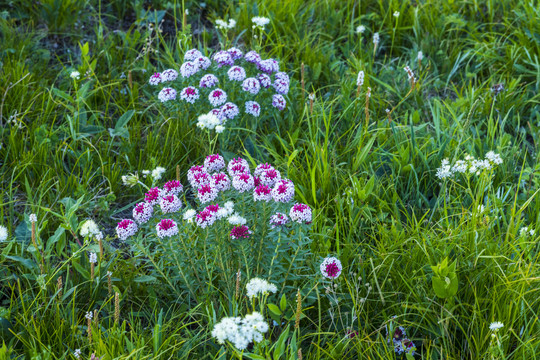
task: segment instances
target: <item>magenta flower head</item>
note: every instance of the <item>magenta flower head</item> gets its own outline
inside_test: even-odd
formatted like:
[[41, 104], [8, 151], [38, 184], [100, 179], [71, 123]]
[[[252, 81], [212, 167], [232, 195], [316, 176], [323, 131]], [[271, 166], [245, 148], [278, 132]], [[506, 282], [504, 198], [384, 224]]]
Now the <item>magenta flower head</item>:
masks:
[[183, 185], [177, 180], [172, 180], [167, 182], [166, 182], [163, 187], [165, 191], [166, 191], [168, 195], [177, 195], [182, 192], [183, 192]]
[[272, 98], [272, 106], [279, 110], [280, 111], [284, 110], [286, 106], [286, 102], [284, 97], [283, 96], [279, 94], [275, 94]]
[[244, 159], [239, 157], [237, 158], [233, 158], [233, 159], [229, 161], [227, 168], [229, 175], [232, 176], [242, 173], [250, 173], [249, 166], [248, 162]]
[[172, 213], [178, 212], [181, 208], [182, 207], [182, 203], [180, 199], [175, 195], [168, 195], [163, 197], [160, 201], [160, 207], [162, 211], [163, 214]]
[[218, 78], [214, 75], [212, 74], [205, 74], [201, 79], [199, 83], [199, 86], [203, 88], [212, 88], [216, 86], [219, 82]]
[[277, 181], [272, 191], [272, 196], [275, 202], [281, 202], [285, 203], [290, 201], [294, 198], [295, 192], [295, 188], [293, 182], [287, 179], [282, 179]]
[[212, 182], [213, 186], [217, 188], [218, 191], [224, 191], [229, 190], [231, 186], [231, 182], [229, 177], [224, 173], [223, 172], [219, 172], [212, 175]]
[[252, 175], [248, 173], [242, 173], [234, 176], [232, 181], [232, 185], [238, 192], [242, 193], [250, 190], [253, 189], [254, 185], [254, 179]]
[[197, 225], [203, 229], [207, 227], [212, 225], [216, 220], [217, 218], [217, 214], [212, 211], [206, 209], [197, 214], [195, 220]]
[[162, 81], [172, 81], [176, 80], [178, 76], [178, 72], [176, 70], [172, 69], [167, 69], [161, 73]]
[[257, 64], [261, 61], [261, 57], [260, 56], [257, 52], [252, 50], [245, 54], [244, 59], [248, 62], [255, 64]]
[[211, 60], [207, 57], [202, 56], [197, 58], [193, 61], [200, 69], [206, 70], [207, 69], [211, 66]]
[[176, 90], [166, 87], [168, 88], [164, 88], [159, 92], [158, 97], [158, 98], [161, 102], [165, 102], [169, 101], [177, 99], [176, 98], [177, 93]]
[[149, 203], [152, 206], [158, 204], [161, 198], [164, 194], [164, 192], [160, 189], [156, 187], [155, 188], [151, 188], [145, 195], [145, 201]]
[[257, 78], [259, 81], [262, 87], [267, 88], [268, 88], [273, 84], [269, 75], [263, 73], [259, 73], [257, 76]]
[[156, 226], [156, 228], [157, 234], [159, 238], [171, 237], [177, 234], [178, 234], [178, 228], [177, 223], [170, 219], [162, 219]]
[[288, 84], [290, 81], [290, 79], [287, 73], [283, 72], [278, 72], [275, 74], [275, 78], [281, 80], [286, 81]]
[[187, 176], [188, 180], [190, 183], [193, 182], [194, 176], [197, 173], [206, 173], [206, 171], [203, 166], [197, 165], [193, 166], [188, 170]]
[[152, 216], [153, 212], [153, 206], [146, 202], [142, 202], [137, 204], [134, 208], [132, 213], [133, 217], [139, 224], [143, 224], [147, 222]]
[[149, 84], [154, 86], [157, 85], [163, 81], [162, 77], [160, 73], [155, 73], [150, 77], [149, 82]]
[[222, 90], [218, 88], [210, 92], [208, 99], [212, 106], [216, 107], [221, 105], [225, 103], [227, 99], [227, 94]]
[[252, 233], [247, 226], [243, 225], [241, 226], [237, 226], [232, 229], [230, 233], [230, 236], [232, 239], [249, 238], [249, 235], [252, 234]]
[[277, 93], [284, 95], [288, 93], [289, 91], [289, 81], [286, 81], [282, 79], [276, 79], [274, 82], [273, 86]]
[[198, 189], [204, 185], [208, 185], [212, 183], [212, 179], [211, 177], [208, 173], [204, 172], [198, 172], [200, 173], [195, 173], [191, 182], [190, 182], [192, 186], [194, 189]]
[[190, 61], [186, 61], [188, 62], [183, 63], [180, 68], [180, 73], [183, 78], [188, 78], [197, 73], [200, 69], [199, 65], [197, 63]]
[[281, 175], [279, 171], [273, 168], [265, 170], [261, 173], [259, 178], [261, 183], [261, 184], [266, 185], [273, 188], [278, 181], [281, 180]]
[[270, 221], [271, 228], [274, 228], [279, 226], [283, 226], [290, 222], [290, 221], [286, 214], [285, 214], [278, 212], [271, 216]]
[[272, 189], [269, 187], [265, 185], [260, 185], [255, 188], [254, 193], [254, 201], [264, 201], [268, 202], [268, 201], [272, 200], [272, 194], [271, 196]]
[[341, 273], [342, 269], [342, 265], [340, 261], [335, 257], [328, 257], [323, 260], [323, 261], [320, 266], [320, 270], [323, 276], [326, 278], [334, 280], [334, 279], [338, 278]]
[[234, 66], [229, 69], [227, 73], [229, 80], [234, 81], [243, 81], [246, 77], [246, 73], [245, 69], [239, 66]]
[[129, 219], [125, 219], [123, 220], [117, 224], [116, 231], [118, 236], [121, 240], [125, 240], [131, 236], [135, 235], [138, 229], [138, 228], [135, 222]]
[[235, 47], [233, 47], [227, 50], [227, 51], [231, 56], [234, 59], [232, 60], [237, 60], [242, 58], [243, 56], [243, 52], [239, 49]]
[[190, 86], [183, 89], [180, 94], [180, 98], [185, 101], [192, 104], [200, 97], [199, 92], [195, 87], [191, 86]]
[[303, 223], [307, 224], [311, 223], [312, 219], [312, 212], [311, 208], [307, 205], [299, 203], [297, 204], [296, 204], [291, 208], [289, 216], [290, 216], [291, 220], [299, 223]]
[[224, 168], [225, 168], [225, 162], [222, 156], [218, 154], [213, 154], [207, 156], [204, 162], [204, 168], [206, 172], [210, 173], [214, 172], [219, 171]]
[[231, 102], [228, 102], [222, 106], [220, 110], [221, 118], [224, 119], [234, 119], [239, 113], [239, 111], [238, 106]]
[[252, 77], [245, 79], [242, 84], [242, 86], [243, 90], [250, 93], [251, 94], [255, 95], [259, 92], [261, 87], [259, 81], [255, 78]]
[[204, 204], [205, 203], [215, 200], [218, 195], [219, 192], [218, 192], [217, 188], [210, 184], [205, 184], [198, 188], [197, 193], [198, 198], [200, 202]]
[[230, 53], [226, 51], [219, 51], [213, 56], [213, 60], [218, 64], [218, 68], [225, 65], [229, 65], [230, 66], [234, 64], [234, 60]]
[[271, 165], [267, 163], [262, 163], [258, 165], [257, 166], [254, 171], [254, 176], [260, 177], [259, 176], [265, 171], [270, 169], [274, 169], [275, 168]]
[[184, 61], [190, 61], [194, 60], [199, 57], [203, 56], [203, 55], [199, 50], [195, 49], [187, 50], [184, 56]]
[[260, 105], [255, 101], [247, 101], [245, 104], [245, 112], [252, 115], [256, 117], [259, 117], [261, 108], [260, 109]]

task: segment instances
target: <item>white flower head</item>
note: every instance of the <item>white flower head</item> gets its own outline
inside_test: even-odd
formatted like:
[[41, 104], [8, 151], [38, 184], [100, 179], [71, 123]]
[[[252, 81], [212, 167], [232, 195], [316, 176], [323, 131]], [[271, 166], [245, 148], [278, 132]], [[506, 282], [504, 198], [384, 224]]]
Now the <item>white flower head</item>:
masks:
[[195, 215], [196, 215], [196, 211], [193, 209], [188, 209], [184, 212], [183, 217], [183, 219], [187, 221], [192, 220]]
[[94, 237], [100, 233], [99, 227], [98, 226], [93, 220], [89, 219], [84, 222], [81, 227], [80, 232], [81, 237], [94, 236]]
[[159, 180], [161, 179], [163, 174], [166, 170], [165, 168], [158, 166], [153, 170], [151, 174], [153, 179], [155, 180]]
[[358, 34], [364, 33], [365, 29], [366, 29], [365, 26], [361, 25], [359, 25], [356, 29], [356, 33], [360, 33]]
[[130, 173], [132, 174], [122, 176], [122, 181], [123, 185], [132, 187], [139, 183], [139, 179], [138, 174], [134, 173]]
[[6, 227], [0, 225], [0, 242], [6, 241], [9, 235], [8, 230]]
[[397, 19], [400, 15], [400, 12], [396, 11], [393, 13], [394, 18], [395, 16]]
[[97, 254], [95, 253], [90, 253], [89, 256], [89, 262], [93, 264], [97, 263]]
[[37, 222], [37, 215], [35, 214], [30, 214], [29, 216], [29, 220], [32, 224], [33, 223]]
[[93, 313], [90, 311], [88, 311], [87, 313], [86, 311], [85, 318], [88, 320], [92, 320], [93, 318]]
[[73, 354], [73, 355], [76, 359], [80, 359], [81, 353], [81, 349], [76, 349]]
[[260, 27], [258, 28], [264, 29], [265, 25], [269, 24], [271, 20], [265, 17], [253, 17], [252, 20], [255, 26]]
[[358, 74], [357, 81], [357, 85], [358, 87], [362, 86], [364, 82], [364, 78], [365, 76], [364, 71], [360, 71]]
[[423, 54], [423, 52], [422, 51], [418, 51], [417, 58], [418, 61], [422, 61], [424, 57]]
[[373, 34], [373, 42], [376, 46], [380, 41], [380, 37], [378, 32], [377, 32]]
[[80, 78], [80, 72], [76, 71], [74, 71], [70, 73], [70, 77], [75, 80], [81, 79]]
[[277, 286], [263, 279], [259, 278], [252, 278], [246, 286], [247, 294], [248, 298], [252, 298], [259, 295], [259, 294], [264, 295], [268, 295], [269, 293], [273, 293], [277, 292]]
[[232, 225], [239, 226], [245, 225], [247, 222], [247, 220], [243, 217], [238, 214], [239, 213], [235, 213], [228, 218], [228, 222]]
[[501, 322], [492, 322], [489, 327], [491, 331], [495, 332], [502, 328], [505, 325]]

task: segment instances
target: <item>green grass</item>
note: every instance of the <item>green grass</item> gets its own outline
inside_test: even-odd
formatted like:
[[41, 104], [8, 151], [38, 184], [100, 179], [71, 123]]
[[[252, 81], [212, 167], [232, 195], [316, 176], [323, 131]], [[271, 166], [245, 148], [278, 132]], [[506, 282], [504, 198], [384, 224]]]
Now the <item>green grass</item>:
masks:
[[[144, 194], [142, 187], [125, 187], [121, 175], [162, 166], [167, 169], [166, 178], [175, 178], [177, 165], [183, 178], [191, 166], [202, 161], [209, 151], [208, 135], [194, 126], [195, 118], [169, 111], [155, 100], [155, 89], [146, 84], [150, 74], [167, 67], [179, 68], [185, 51], [194, 47], [211, 54], [225, 42], [247, 49], [259, 46], [264, 57], [274, 57], [292, 78], [287, 110], [253, 132], [240, 130], [217, 145], [224, 153], [273, 164], [296, 184], [296, 199], [314, 208], [310, 264], [315, 271], [321, 258], [334, 253], [345, 266], [337, 287], [328, 294], [314, 271], [308, 287], [301, 284], [304, 308], [299, 330], [294, 328], [295, 298], [289, 296], [279, 324], [265, 337], [270, 341], [258, 350], [265, 359], [297, 359], [299, 347], [305, 359], [399, 359], [387, 341], [385, 327], [403, 325], [417, 349], [416, 359], [537, 359], [540, 352], [540, 249], [537, 224], [540, 218], [538, 142], [540, 134], [540, 13], [535, 2], [517, 1], [287, 0], [195, 1], [41, 1], [19, 0], [0, 5], [0, 225], [9, 228], [9, 240], [0, 244], [0, 346], [0, 358], [73, 359], [73, 351], [80, 348], [85, 359], [93, 353], [106, 359], [233, 358], [232, 348], [220, 347], [210, 334], [213, 325], [223, 317], [248, 312], [248, 300], [235, 301], [227, 288], [216, 289], [212, 295], [189, 301], [165, 289], [165, 283], [135, 281], [151, 271], [149, 264], [116, 239], [115, 225]], [[469, 154], [481, 159], [491, 149], [505, 160], [489, 174], [468, 181], [442, 183], [434, 174], [444, 158], [455, 161]], [[79, 247], [75, 235], [82, 220], [93, 218], [105, 233], [105, 261], [100, 262], [97, 278], [90, 282], [90, 266], [83, 250], [98, 250], [96, 243]], [[432, 267], [447, 257], [457, 262], [458, 292], [445, 300], [434, 295]], [[271, 19], [263, 38], [252, 38], [251, 17], [266, 16]], [[114, 295], [108, 294], [107, 270], [114, 271], [114, 291], [120, 294], [120, 322], [114, 323]], [[237, 26], [225, 37], [212, 26], [216, 18], [236, 18]], [[87, 340], [86, 311], [100, 309], [100, 322], [93, 325], [93, 344]], [[37, 241], [43, 255], [33, 248], [27, 216], [38, 214]], [[488, 325], [496, 320], [505, 324], [497, 334], [500, 347], [495, 347]], [[291, 329], [284, 352], [271, 357], [288, 325]], [[419, 80], [413, 92], [403, 67], [410, 66]], [[367, 74], [361, 95], [357, 98], [356, 76], [361, 69]], [[526, 225], [538, 234], [527, 238], [519, 237], [519, 230]], [[365, 115], [365, 92], [371, 87], [368, 121]], [[382, 40], [374, 53], [372, 34], [378, 31]], [[118, 120], [131, 110], [134, 114], [123, 127]], [[187, 30], [182, 28], [183, 9], [189, 9]], [[305, 64], [305, 92], [301, 88], [301, 64]], [[57, 278], [63, 276], [62, 296], [58, 297]], [[495, 96], [492, 87], [502, 83], [505, 90]], [[160, 23], [161, 31], [149, 30], [148, 23]], [[69, 75], [76, 69], [82, 78], [74, 82]], [[316, 94], [312, 112], [307, 94]], [[418, 50], [425, 55], [420, 67], [416, 59]], [[367, 28], [361, 35], [354, 30], [361, 24]], [[42, 266], [46, 284], [40, 287]], [[487, 211], [479, 215], [478, 206], [483, 204]], [[225, 274], [234, 279], [237, 268]], [[274, 296], [267, 301], [276, 304], [281, 300]]]

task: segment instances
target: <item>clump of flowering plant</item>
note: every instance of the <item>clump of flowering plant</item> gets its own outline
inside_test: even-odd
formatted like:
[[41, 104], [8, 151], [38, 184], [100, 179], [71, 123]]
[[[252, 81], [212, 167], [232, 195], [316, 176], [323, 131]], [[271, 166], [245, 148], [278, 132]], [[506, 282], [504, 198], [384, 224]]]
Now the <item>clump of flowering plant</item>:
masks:
[[[161, 187], [148, 188], [143, 201], [136, 204], [132, 211], [132, 219], [124, 219], [117, 226], [118, 237], [131, 245], [138, 258], [148, 262], [146, 269], [151, 269], [152, 276], [161, 278], [176, 291], [197, 297], [209, 290], [208, 283], [225, 289], [233, 285], [226, 276], [240, 270], [253, 276], [261, 276], [271, 281], [271, 285], [259, 279], [252, 280], [248, 288], [248, 296], [261, 292], [294, 291], [293, 282], [298, 280], [300, 275], [308, 273], [310, 239], [308, 235], [313, 218], [312, 210], [308, 205], [295, 202], [295, 184], [271, 165], [264, 163], [252, 168], [247, 160], [242, 158], [233, 158], [227, 161], [219, 154], [213, 154], [206, 157], [202, 163], [189, 168], [185, 177], [187, 181], [183, 185], [179, 179], [168, 181]], [[167, 264], [166, 268], [161, 268], [156, 264]]]
[[177, 70], [168, 69], [150, 76], [148, 83], [151, 87], [155, 87], [158, 100], [177, 113], [187, 114], [199, 128], [221, 132], [226, 128], [246, 125], [255, 121], [261, 121], [272, 116], [286, 108], [287, 102], [285, 98], [290, 89], [290, 77], [280, 69], [279, 62], [274, 59], [264, 59], [255, 51], [243, 51], [234, 47], [207, 56], [196, 49], [188, 50], [184, 56], [184, 61]]

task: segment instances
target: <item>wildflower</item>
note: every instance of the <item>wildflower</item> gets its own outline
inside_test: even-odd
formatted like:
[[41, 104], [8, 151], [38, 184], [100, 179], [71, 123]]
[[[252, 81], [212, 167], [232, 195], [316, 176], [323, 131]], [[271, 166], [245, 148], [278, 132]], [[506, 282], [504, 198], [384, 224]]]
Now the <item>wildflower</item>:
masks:
[[260, 113], [260, 105], [255, 101], [247, 101], [245, 104], [245, 112], [252, 115], [256, 117], [259, 117]]
[[184, 61], [190, 61], [194, 60], [199, 57], [203, 56], [203, 55], [199, 50], [195, 49], [187, 50], [184, 56]]
[[288, 80], [280, 79], [276, 79], [274, 82], [273, 86], [277, 93], [284, 95], [285, 95], [288, 93], [289, 89], [289, 82]]
[[243, 225], [241, 226], [237, 226], [232, 229], [230, 233], [230, 237], [233, 239], [245, 238], [249, 238], [249, 234], [250, 236], [252, 233], [247, 226]]
[[378, 32], [377, 32], [373, 34], [373, 43], [376, 47], [378, 45], [380, 41], [380, 37]]
[[255, 78], [251, 77], [244, 80], [242, 84], [242, 89], [247, 92], [251, 94], [256, 95], [260, 90], [260, 85], [259, 81]]
[[183, 185], [177, 180], [173, 180], [166, 182], [163, 187], [167, 194], [172, 195], [177, 195], [182, 192], [183, 192]]
[[198, 188], [197, 193], [198, 198], [200, 202], [204, 204], [205, 203], [212, 201], [218, 196], [218, 192], [217, 188], [210, 184], [205, 184]]
[[161, 198], [164, 194], [162, 190], [156, 187], [155, 187], [149, 190], [145, 195], [145, 201], [152, 205], [152, 206], [158, 204]]
[[231, 215], [234, 209], [234, 202], [232, 201], [228, 201], [224, 204], [224, 208], [228, 210], [230, 214], [231, 212]]
[[[214, 205], [209, 205], [203, 210], [212, 212], [218, 220], [226, 216], [227, 212], [226, 209], [221, 209], [218, 204], [212, 204]], [[221, 210], [226, 210], [224, 211], [219, 211]]]
[[486, 153], [485, 158], [491, 162], [497, 165], [499, 165], [503, 163], [503, 161], [500, 155], [492, 151], [488, 151], [490, 152]]
[[360, 87], [363, 85], [364, 81], [364, 75], [365, 77], [364, 71], [360, 71], [358, 74], [357, 81], [357, 86]]
[[161, 179], [163, 174], [166, 170], [165, 168], [157, 166], [152, 172], [151, 175], [154, 180], [159, 180]]
[[229, 161], [227, 168], [229, 175], [232, 176], [232, 177], [241, 173], [249, 173], [250, 171], [248, 162], [244, 159], [237, 157], [239, 158], [234, 158]]
[[232, 225], [245, 225], [247, 222], [247, 220], [241, 216], [236, 213], [235, 213], [228, 218], [228, 222]]
[[218, 64], [218, 68], [219, 67], [226, 65], [230, 66], [234, 64], [234, 60], [230, 53], [226, 51], [220, 51], [215, 54], [214, 53], [213, 60]]
[[234, 176], [232, 181], [232, 185], [238, 192], [242, 193], [246, 191], [251, 190], [254, 186], [254, 179], [252, 175], [248, 173], [241, 173]]
[[492, 332], [496, 332], [504, 326], [505, 325], [501, 322], [492, 322], [489, 327], [489, 328]]
[[73, 355], [76, 359], [80, 359], [81, 354], [81, 350], [80, 349], [76, 349], [73, 354]]
[[213, 112], [209, 112], [208, 114], [204, 114], [199, 116], [198, 119], [197, 126], [204, 129], [204, 128], [209, 129], [213, 129], [222, 123], [222, 122], [219, 117], [213, 114]]
[[149, 84], [154, 86], [157, 85], [163, 81], [160, 73], [155, 73], [150, 77], [149, 82]]
[[290, 216], [291, 220], [300, 223], [304, 223], [308, 224], [311, 223], [312, 219], [312, 211], [310, 207], [304, 204], [300, 203], [296, 204], [291, 208], [289, 216]]
[[251, 19], [255, 26], [256, 26], [262, 29], [264, 29], [265, 25], [269, 24], [270, 21], [271, 20], [265, 17], [254, 17]]
[[221, 105], [225, 103], [227, 99], [227, 95], [223, 90], [219, 89], [216, 89], [211, 92], [210, 93], [208, 99], [212, 106], [216, 107]]
[[172, 81], [176, 80], [178, 76], [178, 72], [176, 70], [172, 69], [167, 69], [161, 73], [161, 80], [162, 82], [167, 81]]
[[422, 51], [418, 51], [417, 58], [418, 61], [422, 61], [424, 57], [423, 54], [423, 52]]
[[223, 169], [225, 166], [225, 162], [222, 156], [218, 154], [213, 154], [207, 156], [204, 162], [204, 170], [209, 173]]
[[230, 189], [231, 183], [231, 182], [229, 178], [225, 173], [221, 172], [212, 175], [212, 185], [219, 191], [225, 191]]
[[271, 226], [271, 228], [276, 228], [274, 227], [286, 225], [290, 221], [286, 214], [285, 214], [278, 212], [276, 213], [270, 217], [270, 221], [269, 222]]
[[86, 220], [82, 225], [80, 231], [80, 233], [81, 237], [94, 236], [100, 232], [99, 229], [98, 225], [92, 220]]
[[281, 202], [285, 203], [290, 201], [294, 198], [295, 190], [294, 183], [287, 179], [282, 179], [277, 181], [272, 191], [272, 196], [275, 202]]
[[248, 62], [252, 63], [257, 64], [261, 61], [261, 57], [260, 56], [257, 52], [252, 50], [245, 54], [244, 59]]
[[409, 66], [407, 66], [403, 69], [407, 72], [408, 76], [409, 81], [410, 80], [414, 80], [414, 74], [413, 72]]
[[229, 80], [234, 81], [242, 81], [246, 78], [246, 74], [245, 69], [239, 66], [233, 66], [227, 72]]
[[239, 113], [239, 111], [238, 106], [231, 102], [228, 102], [222, 106], [220, 110], [220, 112], [221, 118], [226, 119], [234, 119]]
[[400, 15], [400, 12], [396, 11], [393, 13], [394, 18], [395, 16], [397, 19]]
[[320, 266], [320, 270], [323, 276], [329, 279], [334, 279], [338, 278], [342, 270], [342, 266], [340, 260], [334, 257], [328, 257], [323, 260], [323, 261]]
[[183, 217], [183, 219], [189, 222], [197, 215], [196, 211], [193, 209], [188, 209], [184, 212]]
[[259, 294], [263, 295], [267, 295], [270, 293], [277, 293], [277, 286], [263, 279], [257, 277], [252, 279], [246, 284], [247, 296], [250, 298], [252, 298], [259, 295]]
[[215, 128], [216, 133], [222, 133], [225, 129], [225, 127], [221, 125], [217, 125]]
[[160, 238], [171, 237], [177, 234], [178, 234], [178, 228], [177, 223], [170, 219], [162, 219], [156, 226], [157, 236]]
[[267, 170], [274, 169], [273, 166], [267, 163], [262, 163], [258, 165], [257, 166], [254, 171], [254, 176], [258, 177], [262, 175], [262, 173], [266, 171]]
[[199, 99], [199, 92], [196, 88], [192, 86], [188, 86], [182, 90], [180, 94], [180, 98], [185, 101], [192, 104], [198, 99]]
[[211, 88], [216, 86], [219, 82], [218, 78], [215, 75], [211, 74], [205, 74], [201, 79], [199, 83], [199, 86], [205, 88]]
[[204, 229], [208, 226], [210, 226], [214, 223], [217, 218], [216, 219], [216, 214], [208, 210], [204, 210], [202, 211], [196, 215], [196, 224], [200, 227]]
[[204, 70], [208, 69], [211, 65], [211, 60], [207, 57], [201, 56], [203, 57], [198, 57], [198, 58], [194, 60], [195, 65], [200, 69]]
[[501, 83], [500, 83], [492, 86], [491, 90], [495, 96], [504, 91], [504, 85]]
[[171, 88], [164, 88], [159, 92], [158, 97], [158, 99], [162, 102], [164, 102], [174, 100], [176, 99], [176, 94], [177, 96], [176, 90], [175, 90]]
[[90, 253], [89, 256], [89, 263], [93, 264], [97, 263], [97, 254], [95, 253]]
[[519, 232], [520, 236], [521, 237], [534, 236], [535, 232], [535, 230], [534, 229], [530, 229], [526, 226], [524, 227], [522, 227]]
[[286, 106], [286, 102], [284, 97], [283, 96], [279, 94], [275, 94], [272, 98], [272, 106], [273, 106], [279, 110], [284, 110]]
[[93, 318], [93, 313], [90, 311], [88, 311], [87, 313], [86, 311], [85, 318], [88, 320], [92, 320]]
[[218, 18], [215, 22], [218, 29], [231, 29], [235, 27], [236, 25], [236, 20], [230, 18], [228, 24], [226, 21], [219, 19]]
[[243, 52], [239, 49], [235, 47], [233, 47], [227, 50], [227, 51], [231, 56], [234, 59], [232, 60], [237, 60], [242, 58], [243, 56]]
[[197, 73], [200, 69], [200, 68], [199, 64], [194, 61], [188, 61], [184, 63], [183, 63], [180, 68], [180, 73], [183, 78], [188, 78], [192, 76]]
[[[265, 88], [269, 88], [272, 84], [271, 77], [266, 74], [262, 73], [258, 73], [256, 77], [258, 81], [259, 81], [261, 86]], [[277, 77], [277, 74], [276, 75]]]
[[70, 77], [75, 80], [79, 80], [80, 78], [80, 72], [76, 71], [74, 71], [70, 73]]
[[35, 214], [30, 214], [29, 216], [29, 220], [32, 224], [33, 223], [37, 222], [37, 215]]
[[275, 186], [276, 182], [280, 180], [281, 179], [281, 175], [279, 171], [273, 168], [269, 169], [262, 172], [259, 178], [262, 185], [266, 185], [273, 188]]
[[269, 202], [272, 198], [272, 194], [271, 196], [272, 189], [269, 187], [265, 185], [260, 185], [255, 188], [254, 193], [254, 201], [264, 201]]
[[118, 223], [116, 230], [118, 236], [121, 240], [125, 240], [129, 237], [135, 235], [136, 231], [137, 233], [138, 228], [135, 222], [129, 219], [125, 219]]
[[130, 174], [128, 175], [123, 175], [122, 177], [122, 181], [123, 185], [132, 187], [139, 183], [139, 178], [137, 174]]
[[208, 185], [212, 183], [212, 179], [210, 175], [208, 173], [204, 172], [199, 172], [201, 173], [195, 173], [191, 182], [191, 184], [194, 189], [198, 189], [204, 185]]
[[366, 26], [361, 25], [360, 24], [357, 28], [356, 26], [356, 33], [361, 34], [362, 32], [363, 34], [366, 28], [364, 27]]
[[453, 176], [453, 173], [450, 165], [448, 159], [443, 159], [441, 163], [441, 167], [437, 169], [436, 173], [436, 177], [437, 177], [442, 180], [445, 179], [449, 178]]
[[5, 227], [0, 225], [0, 242], [2, 242], [6, 241], [9, 235], [8, 229]]
[[168, 195], [161, 198], [160, 203], [160, 207], [162, 211], [162, 213], [166, 214], [167, 213], [174, 213], [179, 211], [182, 206], [182, 203], [180, 199], [175, 195]]

